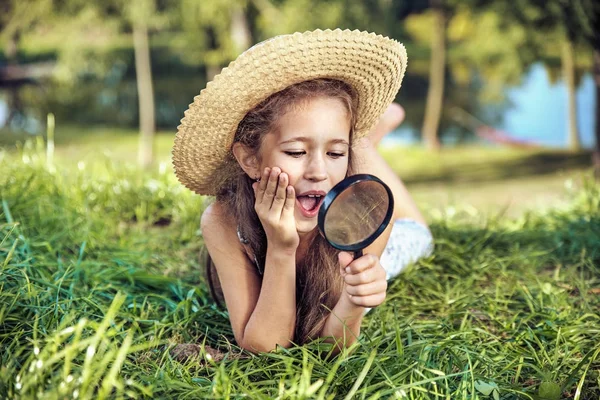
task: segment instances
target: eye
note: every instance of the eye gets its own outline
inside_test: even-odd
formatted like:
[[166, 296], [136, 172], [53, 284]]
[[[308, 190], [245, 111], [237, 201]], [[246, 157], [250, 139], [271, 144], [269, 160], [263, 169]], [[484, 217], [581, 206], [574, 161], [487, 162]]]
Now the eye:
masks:
[[292, 157], [297, 158], [301, 157], [301, 156], [306, 153], [303, 151], [285, 151], [285, 155], [286, 154]]
[[341, 152], [328, 152], [327, 155], [333, 158], [340, 158], [345, 156], [345, 153]]

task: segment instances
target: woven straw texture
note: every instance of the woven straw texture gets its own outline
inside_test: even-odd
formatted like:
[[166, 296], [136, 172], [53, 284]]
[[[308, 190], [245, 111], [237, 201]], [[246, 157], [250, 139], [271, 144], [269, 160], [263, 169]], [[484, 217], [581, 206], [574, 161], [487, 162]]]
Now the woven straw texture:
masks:
[[374, 125], [398, 92], [406, 68], [407, 58], [404, 46], [394, 40], [372, 33], [336, 29], [323, 31], [319, 30], [275, 37], [251, 47], [225, 68], [200, 93], [186, 111], [177, 132], [173, 149], [173, 163], [176, 175], [186, 187], [199, 194], [214, 195], [218, 189], [215, 185], [217, 175], [230, 152], [237, 126], [247, 112], [271, 95], [289, 86], [303, 81], [320, 78], [338, 79], [352, 85], [358, 94], [357, 121], [355, 137], [364, 137]]

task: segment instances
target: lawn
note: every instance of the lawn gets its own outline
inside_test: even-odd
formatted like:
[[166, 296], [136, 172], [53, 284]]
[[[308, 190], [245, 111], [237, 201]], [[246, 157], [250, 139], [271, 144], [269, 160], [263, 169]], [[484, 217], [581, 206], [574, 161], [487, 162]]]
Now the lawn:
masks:
[[[167, 160], [172, 133], [160, 134], [157, 166], [144, 174], [128, 161], [134, 159], [136, 138], [132, 133], [97, 130], [77, 141], [57, 138], [56, 165], [46, 165], [43, 148], [32, 144], [0, 154], [0, 398], [344, 398], [521, 399], [600, 399], [600, 186], [589, 178], [586, 154], [551, 151], [520, 152], [485, 148], [455, 149], [435, 156], [418, 149], [382, 150], [421, 202], [437, 244], [434, 255], [417, 263], [390, 284], [386, 303], [366, 315], [359, 343], [333, 360], [323, 358], [328, 346], [320, 343], [255, 356], [236, 348], [226, 314], [210, 300], [198, 256], [203, 244], [198, 222], [206, 199], [183, 190], [173, 176]], [[555, 183], [561, 190], [560, 197], [539, 208], [526, 202], [540, 179], [540, 192]], [[513, 216], [493, 201], [512, 187], [527, 193]], [[175, 344], [198, 343], [199, 354], [184, 361], [172, 352]], [[446, 189], [455, 191], [454, 197], [438, 198]], [[13, 138], [2, 137], [7, 148]]]
[[[387, 147], [381, 149], [384, 156], [403, 179], [414, 197], [423, 208], [443, 212], [449, 208], [470, 208], [487, 215], [501, 214], [516, 218], [530, 209], [540, 210], [568, 204], [572, 192], [581, 189], [584, 181], [590, 176], [591, 151], [572, 152], [554, 149], [511, 149], [479, 145], [446, 149], [438, 154], [431, 153], [419, 147]], [[97, 127], [85, 127], [60, 124], [55, 133], [56, 157], [66, 163], [90, 162], [100, 160], [121, 164], [135, 162], [137, 155], [138, 133], [134, 130]], [[170, 164], [170, 153], [175, 131], [158, 131], [155, 142], [156, 163]], [[0, 128], [0, 146], [8, 150], [13, 150], [24, 142], [35, 138], [26, 134], [17, 134]]]

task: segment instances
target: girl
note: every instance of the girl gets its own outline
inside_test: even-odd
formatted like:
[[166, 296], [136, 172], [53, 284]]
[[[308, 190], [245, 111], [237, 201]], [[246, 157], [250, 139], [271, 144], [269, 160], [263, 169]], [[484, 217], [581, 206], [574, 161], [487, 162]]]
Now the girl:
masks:
[[[257, 45], [242, 54], [196, 97], [179, 126], [173, 153], [174, 170], [182, 183], [199, 194], [215, 195], [216, 199], [203, 213], [201, 227], [209, 257], [207, 264], [209, 281], [216, 295], [222, 294], [228, 310], [235, 338], [239, 346], [253, 352], [264, 352], [324, 337], [342, 347], [351, 345], [359, 335], [362, 318], [368, 308], [377, 306], [385, 300], [388, 279], [398, 274], [405, 264], [431, 252], [432, 240], [423, 218], [400, 180], [375, 150], [386, 124], [396, 110], [390, 104], [399, 88], [406, 66], [406, 55], [402, 45], [393, 40], [364, 32], [335, 30], [280, 36]], [[317, 214], [324, 196], [337, 182], [354, 173], [374, 173], [390, 186], [395, 197], [394, 223], [355, 260], [349, 253], [335, 251], [317, 232]], [[380, 125], [368, 133], [387, 108]]]

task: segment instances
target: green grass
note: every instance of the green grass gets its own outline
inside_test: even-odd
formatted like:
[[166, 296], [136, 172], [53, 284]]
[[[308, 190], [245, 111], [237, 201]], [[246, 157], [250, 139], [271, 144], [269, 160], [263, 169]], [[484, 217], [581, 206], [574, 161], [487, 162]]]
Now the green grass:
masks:
[[[75, 162], [89, 160], [94, 161], [108, 158], [119, 162], [136, 160], [139, 135], [135, 129], [94, 126], [88, 127], [73, 125], [61, 125], [56, 128], [55, 137], [56, 152], [55, 157], [66, 162]], [[15, 132], [5, 128], [0, 130], [0, 147], [10, 152], [24, 148], [26, 142], [39, 141], [42, 145], [47, 135], [32, 135], [22, 132]], [[169, 158], [176, 130], [171, 131], [158, 131], [155, 138], [155, 146], [156, 158], [162, 162]]]
[[[193, 195], [178, 184], [165, 161], [146, 174], [120, 160], [117, 148], [111, 156], [95, 155], [82, 164], [67, 157], [48, 167], [42, 152], [30, 144], [15, 152], [0, 152], [0, 382], [0, 398], [306, 398], [559, 399], [597, 399], [600, 392], [600, 187], [588, 179], [569, 192], [569, 201], [558, 208], [525, 213], [516, 218], [480, 213], [471, 207], [429, 208], [425, 210], [437, 243], [434, 255], [419, 262], [391, 283], [386, 303], [366, 316], [360, 340], [352, 350], [326, 362], [321, 354], [326, 345], [318, 343], [256, 356], [243, 353], [235, 346], [226, 313], [210, 301], [198, 257], [203, 241], [198, 225], [205, 198]], [[219, 361], [202, 356], [182, 363], [169, 353], [176, 343], [199, 343], [220, 349], [227, 357]]]
[[[567, 204], [571, 191], [580, 189], [590, 170], [591, 156], [590, 151], [573, 152], [555, 149], [513, 149], [478, 146], [467, 146], [445, 149], [437, 155], [419, 147], [391, 147], [381, 148], [382, 154], [404, 181], [419, 204], [427, 208], [445, 209], [449, 207], [469, 205], [480, 212], [493, 215], [499, 213], [516, 218], [529, 209], [547, 209], [562, 203]], [[55, 135], [56, 147], [55, 158], [67, 163], [104, 161], [108, 158], [120, 163], [135, 161], [137, 157], [138, 133], [132, 129], [119, 129], [107, 127], [88, 127], [58, 124]], [[170, 153], [176, 129], [158, 132], [155, 142], [157, 164], [170, 164]], [[25, 140], [38, 139], [43, 148], [42, 138], [0, 129], [0, 147], [12, 152], [23, 148]]]

